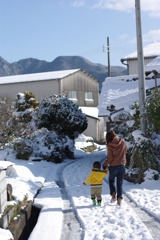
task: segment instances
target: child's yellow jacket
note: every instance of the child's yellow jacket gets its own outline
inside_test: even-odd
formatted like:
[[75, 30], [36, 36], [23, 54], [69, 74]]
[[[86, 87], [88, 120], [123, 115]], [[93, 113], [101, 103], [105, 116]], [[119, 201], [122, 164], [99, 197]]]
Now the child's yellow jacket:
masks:
[[103, 171], [104, 170], [100, 170], [95, 168], [96, 169], [92, 169], [90, 173], [84, 182], [84, 184], [86, 184], [90, 183], [90, 185], [102, 185], [103, 181], [103, 179], [107, 174], [107, 170]]

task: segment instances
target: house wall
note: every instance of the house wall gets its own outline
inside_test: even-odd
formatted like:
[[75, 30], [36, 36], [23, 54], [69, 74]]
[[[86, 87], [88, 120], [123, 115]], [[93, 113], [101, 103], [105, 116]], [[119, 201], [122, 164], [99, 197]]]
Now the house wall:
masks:
[[48, 97], [53, 94], [59, 94], [60, 89], [59, 82], [58, 80], [47, 80], [43, 81], [36, 81], [19, 83], [1, 84], [0, 87], [0, 96], [3, 97], [7, 97], [8, 99], [9, 100], [14, 101], [16, 98], [17, 93], [22, 92], [29, 91], [33, 93], [36, 97], [39, 102], [41, 102], [44, 98]]
[[[63, 94], [67, 96], [70, 91], [76, 91], [77, 95], [77, 99], [72, 100], [78, 103], [79, 106], [96, 107], [97, 107], [98, 103], [99, 91], [99, 85], [98, 81], [94, 78], [87, 74], [82, 71], [79, 71], [66, 77], [61, 79], [35, 81], [21, 82], [18, 83], [0, 84], [0, 96], [2, 97], [6, 97], [13, 102], [16, 98], [17, 93], [22, 92], [29, 91], [33, 93], [36, 97], [39, 102], [41, 102], [44, 98], [48, 97], [53, 94]], [[92, 92], [93, 99], [91, 100], [85, 100], [85, 92]]]
[[[68, 95], [69, 91], [76, 91], [77, 95], [77, 101], [75, 98], [73, 101], [78, 103], [79, 106], [92, 107], [97, 107], [98, 103], [99, 93], [99, 84], [97, 80], [91, 77], [91, 76], [84, 73], [82, 72], [84, 71], [79, 71], [79, 72], [64, 78], [61, 81], [61, 92], [65, 94], [66, 95]], [[85, 100], [85, 92], [92, 92], [93, 98], [93, 100]]]
[[88, 127], [83, 133], [84, 135], [92, 137], [95, 142], [104, 142], [104, 121], [103, 117], [102, 117], [98, 119], [88, 116], [87, 117], [88, 123]]
[[100, 120], [87, 116], [88, 123], [88, 127], [87, 128], [83, 133], [85, 136], [89, 136], [93, 138], [94, 140], [98, 141], [98, 121]]
[[[136, 59], [133, 60], [132, 58], [130, 61], [130, 58], [127, 62], [128, 66], [128, 68], [129, 72], [128, 70], [129, 75], [136, 74], [138, 74], [138, 60]], [[144, 66], [153, 60], [155, 58], [145, 58], [144, 61]]]
[[100, 142], [104, 142], [105, 139], [104, 134], [104, 118], [102, 117], [100, 117], [98, 123], [97, 121], [98, 127], [98, 134], [97, 141]]

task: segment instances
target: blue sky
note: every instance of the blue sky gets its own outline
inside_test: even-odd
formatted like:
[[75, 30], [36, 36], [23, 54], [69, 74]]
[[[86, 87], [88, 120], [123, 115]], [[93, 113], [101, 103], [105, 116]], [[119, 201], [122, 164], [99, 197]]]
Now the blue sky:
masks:
[[[58, 56], [81, 56], [95, 63], [99, 63], [107, 65], [107, 36], [109, 37], [110, 45], [110, 61], [112, 66], [121, 65], [120, 59], [135, 51], [137, 46], [136, 39], [135, 0], [47, 0], [0, 0], [0, 56], [10, 63], [30, 57], [51, 62]], [[159, 0], [141, 0], [143, 43], [144, 46], [154, 41], [160, 41], [160, 7]]]

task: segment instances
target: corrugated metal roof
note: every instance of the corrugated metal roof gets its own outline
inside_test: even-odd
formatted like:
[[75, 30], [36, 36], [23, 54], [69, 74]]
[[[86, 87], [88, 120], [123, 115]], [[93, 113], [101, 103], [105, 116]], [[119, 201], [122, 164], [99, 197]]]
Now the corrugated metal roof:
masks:
[[8, 84], [12, 83], [29, 82], [34, 81], [49, 80], [60, 79], [65, 77], [76, 72], [81, 71], [80, 69], [71, 69], [73, 70], [68, 70], [56, 71], [48, 72], [36, 73], [30, 74], [14, 75], [10, 76], [0, 77], [0, 84]]
[[[160, 42], [154, 42], [148, 45], [143, 48], [143, 54], [145, 58], [154, 57], [158, 57], [156, 56], [160, 55]], [[134, 52], [122, 58], [122, 60], [133, 59], [137, 59], [137, 51]]]

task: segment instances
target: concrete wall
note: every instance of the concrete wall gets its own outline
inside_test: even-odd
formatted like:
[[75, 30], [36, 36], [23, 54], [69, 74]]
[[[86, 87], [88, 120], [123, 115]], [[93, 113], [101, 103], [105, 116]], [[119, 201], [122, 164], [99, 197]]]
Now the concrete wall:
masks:
[[7, 204], [7, 196], [6, 181], [6, 170], [0, 170], [0, 214], [3, 213], [5, 208]]

